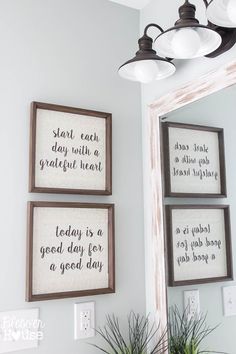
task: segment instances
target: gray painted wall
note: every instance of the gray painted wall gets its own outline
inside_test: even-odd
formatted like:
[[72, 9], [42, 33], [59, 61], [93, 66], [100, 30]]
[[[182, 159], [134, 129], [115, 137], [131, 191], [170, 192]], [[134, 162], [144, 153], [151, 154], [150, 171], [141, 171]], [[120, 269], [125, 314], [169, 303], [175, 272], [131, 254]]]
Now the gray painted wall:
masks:
[[[140, 312], [145, 312], [143, 226], [141, 120], [141, 99], [139, 85], [120, 79], [117, 74], [117, 67], [125, 61], [136, 48], [137, 35], [139, 31], [139, 12], [113, 3], [106, 0], [11, 0], [2, 0], [0, 4], [0, 41], [1, 45], [0, 68], [0, 144], [2, 153], [1, 162], [1, 198], [0, 297], [0, 311], [39, 307], [42, 321], [46, 324], [45, 337], [38, 350], [28, 350], [27, 353], [60, 354], [91, 354], [97, 352], [83, 341], [78, 343], [73, 340], [73, 302], [95, 300], [97, 311], [97, 325], [103, 325], [105, 318], [105, 314], [114, 312], [125, 319], [131, 308]], [[85, 298], [40, 302], [31, 304], [25, 303], [26, 213], [26, 200], [115, 202], [116, 206], [116, 294]], [[32, 100], [105, 111], [113, 113], [113, 195], [108, 197], [27, 194], [28, 172], [29, 108]]]

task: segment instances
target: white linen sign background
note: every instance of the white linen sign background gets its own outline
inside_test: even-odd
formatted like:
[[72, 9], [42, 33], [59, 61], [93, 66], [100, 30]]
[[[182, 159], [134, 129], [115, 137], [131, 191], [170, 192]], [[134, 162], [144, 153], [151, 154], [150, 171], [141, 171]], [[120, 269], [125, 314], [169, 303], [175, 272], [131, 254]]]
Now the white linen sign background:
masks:
[[[172, 212], [172, 237], [173, 249], [174, 277], [175, 281], [210, 278], [215, 277], [222, 277], [227, 275], [227, 267], [225, 233], [225, 224], [224, 209], [174, 209]], [[215, 245], [207, 245], [206, 238], [209, 242], [214, 241]], [[201, 260], [194, 260], [193, 255], [201, 257]], [[206, 230], [197, 232], [197, 228], [200, 230], [204, 228]], [[220, 244], [220, 248], [216, 245], [216, 241]], [[194, 237], [192, 231], [195, 227]], [[211, 259], [213, 254], [216, 259]], [[188, 246], [186, 250], [186, 242]], [[193, 245], [193, 249], [191, 248], [191, 244]], [[189, 230], [187, 234], [187, 229]]]
[[[86, 116], [75, 114], [41, 109], [37, 109], [36, 130], [35, 182], [37, 187], [59, 188], [80, 189], [104, 190], [106, 185], [106, 119], [98, 117]], [[65, 173], [62, 168], [49, 167], [45, 165], [42, 170], [41, 160], [53, 161], [57, 158], [62, 161], [66, 161], [72, 163], [76, 159], [76, 168], [67, 168]], [[72, 148], [80, 148], [84, 146], [91, 152], [91, 156], [72, 153]], [[64, 131], [70, 133], [72, 129], [74, 138], [54, 137], [54, 132], [58, 131], [60, 127], [60, 132]], [[96, 164], [101, 166], [101, 171], [89, 169], [83, 170], [80, 163]], [[63, 152], [55, 152], [51, 149], [56, 144], [68, 149], [67, 155], [65, 157]], [[92, 136], [97, 135], [100, 141], [90, 141], [81, 139], [81, 134]], [[99, 153], [98, 157], [94, 155], [96, 149]]]
[[[217, 132], [212, 132], [179, 128], [174, 127], [169, 127], [169, 141], [170, 161], [171, 191], [174, 193], [198, 193], [221, 194], [221, 189], [220, 161], [219, 154], [219, 141]], [[212, 173], [211, 177], [202, 176], [202, 180], [198, 175], [194, 175], [194, 169], [198, 173], [207, 172]], [[194, 151], [194, 145], [199, 146], [207, 148], [207, 151]], [[187, 147], [188, 145], [189, 149], [176, 149], [176, 144]], [[189, 158], [196, 159], [195, 163], [185, 161], [190, 161]], [[186, 171], [186, 175], [183, 174], [179, 171]], [[202, 166], [200, 166], [199, 161], [201, 161]], [[178, 171], [177, 174], [173, 170]], [[207, 162], [205, 164], [203, 160]], [[215, 175], [216, 172], [217, 178]]]
[[[64, 208], [42, 207], [34, 207], [33, 241], [33, 295], [48, 294], [58, 292], [77, 291], [104, 288], [108, 287], [108, 209], [84, 208]], [[80, 261], [80, 254], [76, 253], [68, 253], [68, 249], [72, 241], [75, 246], [84, 246], [85, 251], [82, 259], [83, 269], [67, 270], [62, 275], [60, 267], [61, 263], [76, 263]], [[94, 262], [99, 262], [103, 264], [101, 273], [98, 269], [87, 269], [86, 265], [90, 258], [88, 254], [88, 248], [90, 243], [97, 246], [100, 244], [103, 250], [94, 253], [91, 257]], [[58, 225], [59, 229], [67, 230], [70, 224], [72, 229], [82, 230], [83, 234], [80, 242], [77, 237], [62, 236], [56, 237], [56, 228]], [[41, 247], [51, 246], [59, 247], [62, 241], [64, 252], [61, 254], [46, 254], [42, 259]], [[94, 231], [94, 237], [86, 237], [85, 233], [88, 228]], [[53, 262], [57, 267], [56, 271], [50, 270], [50, 266]], [[97, 230], [102, 230], [104, 235], [100, 236], [97, 235]]]

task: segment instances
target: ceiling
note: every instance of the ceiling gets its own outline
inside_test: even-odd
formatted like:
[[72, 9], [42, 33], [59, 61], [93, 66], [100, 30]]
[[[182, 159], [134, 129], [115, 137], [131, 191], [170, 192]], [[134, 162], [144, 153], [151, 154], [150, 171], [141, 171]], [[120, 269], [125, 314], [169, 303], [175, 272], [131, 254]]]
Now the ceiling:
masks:
[[109, 0], [114, 2], [117, 3], [118, 3], [122, 5], [138, 9], [141, 9], [147, 5], [150, 1], [151, 0]]

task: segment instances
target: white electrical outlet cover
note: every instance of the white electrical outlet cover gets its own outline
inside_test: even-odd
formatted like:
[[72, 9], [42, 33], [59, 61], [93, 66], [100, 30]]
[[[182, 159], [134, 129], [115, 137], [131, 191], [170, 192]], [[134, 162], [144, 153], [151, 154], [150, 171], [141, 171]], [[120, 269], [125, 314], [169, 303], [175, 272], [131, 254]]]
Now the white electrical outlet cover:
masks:
[[95, 336], [95, 302], [87, 302], [85, 303], [78, 303], [74, 304], [74, 339], [76, 340], [81, 339], [90, 338]]
[[226, 287], [223, 287], [223, 294], [224, 312], [224, 316], [228, 317], [229, 316], [235, 316], [236, 314], [236, 286], [230, 286]]
[[199, 290], [192, 290], [188, 291], [184, 291], [184, 307], [186, 310], [189, 317], [193, 317], [199, 314], [200, 312], [200, 303]]
[[39, 337], [40, 326], [39, 315], [39, 309], [24, 309], [26, 310], [21, 310], [4, 312], [0, 312], [0, 353], [6, 353], [26, 349], [34, 348], [38, 347], [38, 339], [41, 339], [41, 332]]

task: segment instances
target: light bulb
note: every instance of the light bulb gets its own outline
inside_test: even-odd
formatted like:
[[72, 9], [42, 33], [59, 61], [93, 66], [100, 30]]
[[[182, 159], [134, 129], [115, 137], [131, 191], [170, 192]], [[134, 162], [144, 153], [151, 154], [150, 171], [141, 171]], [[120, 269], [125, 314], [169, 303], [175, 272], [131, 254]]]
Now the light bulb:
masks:
[[138, 61], [135, 65], [134, 72], [135, 70], [135, 75], [138, 81], [142, 83], [148, 83], [156, 79], [156, 78], [158, 74], [158, 66], [156, 62], [151, 60], [140, 60], [142, 61]]
[[201, 42], [200, 38], [198, 34], [194, 29], [190, 28], [182, 28], [178, 30], [177, 30], [173, 37], [172, 42], [172, 47], [174, 52], [178, 58], [186, 59], [193, 58], [200, 48]]
[[231, 21], [236, 24], [236, 0], [229, 0], [228, 4], [227, 5], [227, 14], [230, 20]]

